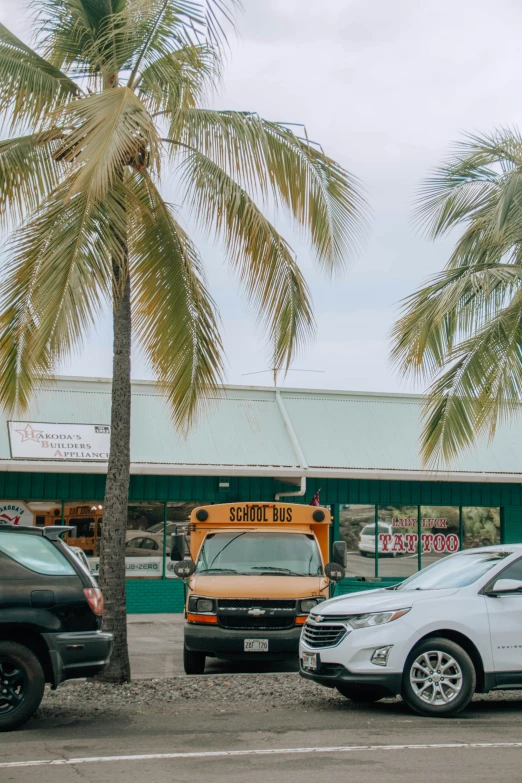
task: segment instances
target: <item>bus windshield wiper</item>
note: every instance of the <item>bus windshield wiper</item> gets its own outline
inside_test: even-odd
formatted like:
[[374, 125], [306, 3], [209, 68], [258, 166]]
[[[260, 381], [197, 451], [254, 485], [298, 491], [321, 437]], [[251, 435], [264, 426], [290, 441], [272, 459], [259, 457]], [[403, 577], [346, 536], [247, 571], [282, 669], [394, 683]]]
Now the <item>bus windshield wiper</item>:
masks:
[[237, 570], [230, 568], [217, 568], [211, 567], [213, 568], [203, 569], [198, 569], [197, 572], [199, 574], [213, 572], [224, 572], [238, 574]]
[[272, 573], [275, 575], [304, 576], [308, 576], [311, 574], [307, 574], [291, 571], [293, 570], [281, 567], [267, 566], [255, 566], [250, 569], [253, 570], [258, 570], [268, 574]]

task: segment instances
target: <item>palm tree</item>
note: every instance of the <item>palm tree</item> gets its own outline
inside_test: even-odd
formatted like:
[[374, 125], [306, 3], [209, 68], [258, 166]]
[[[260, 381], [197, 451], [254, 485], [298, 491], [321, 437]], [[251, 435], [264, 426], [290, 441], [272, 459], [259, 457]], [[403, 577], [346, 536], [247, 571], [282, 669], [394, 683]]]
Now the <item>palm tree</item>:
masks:
[[468, 136], [458, 146], [454, 154], [422, 187], [418, 217], [434, 238], [456, 229], [462, 232], [444, 270], [405, 300], [404, 312], [394, 329], [393, 356], [401, 372], [429, 379], [430, 383], [424, 408], [425, 418], [421, 450], [424, 460], [434, 465], [453, 459], [482, 433], [492, 437], [499, 421], [519, 410], [522, 397], [522, 137], [517, 130], [502, 130], [491, 136]]
[[100, 578], [106, 601], [104, 627], [115, 634], [115, 650], [105, 678], [124, 682], [130, 675], [126, 641], [124, 548], [130, 464], [130, 356], [132, 331], [170, 403], [176, 425], [188, 426], [204, 394], [222, 380], [222, 348], [216, 307], [208, 291], [198, 250], [180, 224], [178, 211], [164, 200], [159, 191], [160, 172], [170, 164], [177, 202], [183, 204], [200, 226], [220, 237], [227, 256], [273, 345], [275, 367], [284, 369], [314, 330], [310, 294], [290, 246], [265, 216], [258, 203], [283, 208], [306, 233], [319, 265], [329, 274], [341, 267], [358, 240], [366, 210], [356, 181], [304, 134], [250, 112], [205, 109], [205, 99], [219, 81], [226, 40], [223, 31], [237, 3], [233, 0], [34, 0], [37, 33], [33, 50], [0, 25], [0, 107], [14, 137], [0, 143], [0, 211], [6, 227], [13, 227], [0, 292], [0, 401], [9, 409], [25, 410], [35, 388], [78, 348], [106, 302], [111, 302], [114, 316], [114, 349], [110, 455], [106, 488]]

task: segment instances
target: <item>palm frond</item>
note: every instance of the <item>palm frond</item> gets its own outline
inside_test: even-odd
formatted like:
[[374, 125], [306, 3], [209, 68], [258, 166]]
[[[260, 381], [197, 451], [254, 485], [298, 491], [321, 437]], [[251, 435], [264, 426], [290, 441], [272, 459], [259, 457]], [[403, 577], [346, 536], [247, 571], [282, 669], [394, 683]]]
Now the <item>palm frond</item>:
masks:
[[[100, 61], [100, 67], [104, 70], [129, 70], [128, 87], [133, 88], [140, 73], [159, 58], [168, 55], [185, 46], [204, 46], [219, 47], [226, 42], [226, 34], [222, 22], [233, 26], [234, 11], [241, 6], [239, 0], [126, 0], [121, 9], [112, 12], [96, 37], [96, 49], [104, 54]], [[89, 55], [90, 60], [96, 58], [92, 50]]]
[[447, 357], [450, 367], [430, 387], [424, 409], [426, 421], [422, 436], [422, 456], [425, 462], [437, 466], [455, 459], [461, 451], [474, 443], [477, 436], [487, 432], [493, 437], [499, 420], [520, 410], [522, 399], [522, 291], [518, 291], [512, 302], [476, 334], [462, 343]]
[[59, 0], [33, 0], [38, 29], [38, 37], [42, 44], [47, 59], [57, 67], [85, 77], [90, 77], [91, 86], [100, 86], [99, 78], [105, 73], [105, 65], [111, 67], [113, 72], [116, 59], [117, 33], [114, 27], [114, 16], [124, 11], [128, 0]]
[[172, 114], [182, 109], [195, 107], [207, 91], [215, 87], [221, 76], [221, 65], [218, 52], [213, 47], [189, 45], [163, 55], [152, 61], [143, 71], [137, 82], [137, 93], [151, 114], [165, 112]]
[[421, 377], [428, 378], [438, 373], [455, 347], [460, 341], [473, 335], [492, 319], [502, 312], [511, 299], [522, 286], [522, 265], [519, 258], [518, 263], [499, 263], [496, 259], [490, 260], [486, 258], [480, 263], [450, 268], [435, 276], [431, 282], [405, 299], [403, 305], [403, 314], [392, 330], [392, 360], [403, 374], [412, 373]]
[[121, 71], [130, 71], [128, 85], [132, 88], [139, 73], [160, 57], [165, 56], [186, 45], [198, 46], [207, 43], [223, 43], [224, 31], [220, 19], [232, 20], [232, 10], [239, 4], [234, 0], [113, 0], [61, 0], [60, 4], [52, 0], [35, 0], [34, 4], [38, 11], [41, 38], [49, 60], [61, 68], [68, 68], [96, 80], [98, 76], [109, 78]]
[[53, 155], [59, 145], [62, 132], [58, 129], [51, 130], [12, 139], [0, 141], [0, 224], [4, 229], [23, 218], [38, 207], [42, 199], [46, 198], [57, 185], [61, 174], [60, 165], [54, 160]]
[[314, 323], [309, 292], [290, 247], [259, 209], [247, 193], [213, 161], [198, 152], [193, 152], [186, 157], [182, 165], [181, 183], [184, 189], [184, 201], [204, 228], [214, 231], [223, 239], [234, 271], [245, 288], [250, 301], [256, 305], [262, 325], [269, 331], [271, 345], [275, 346], [275, 367], [289, 366], [296, 352], [313, 335]]
[[0, 24], [0, 111], [8, 118], [11, 125], [30, 124], [39, 125], [49, 112], [82, 93], [77, 84], [59, 69], [39, 55], [10, 32], [4, 25]]
[[218, 328], [216, 307], [206, 287], [201, 262], [196, 248], [176, 220], [170, 207], [164, 201], [146, 171], [136, 174], [125, 184], [130, 194], [130, 218], [132, 225], [129, 243], [132, 290], [133, 325], [144, 353], [160, 382], [164, 385], [167, 397], [171, 403], [175, 422], [181, 429], [192, 421], [207, 392], [213, 391], [222, 379], [222, 356], [223, 348]]
[[68, 359], [74, 351], [81, 347], [86, 331], [94, 323], [104, 301], [110, 300], [112, 272], [111, 260], [121, 258], [126, 222], [122, 193], [109, 193], [101, 204], [83, 193], [69, 199], [70, 182], [64, 181], [42, 205], [36, 215], [14, 234], [8, 248], [9, 256], [0, 290], [0, 403], [9, 409], [26, 408], [35, 383], [52, 372], [58, 362]]
[[[462, 222], [468, 222], [498, 207], [502, 192], [511, 180], [519, 181], [519, 171], [522, 166], [522, 139], [517, 131], [505, 130], [490, 136], [469, 135], [457, 145], [454, 154], [424, 182], [418, 193], [418, 207], [415, 214], [417, 224], [425, 227], [431, 237], [436, 238]], [[498, 215], [497, 226], [502, 227], [506, 214], [506, 202], [504, 198], [503, 213]]]
[[462, 233], [443, 272], [406, 299], [402, 316], [394, 327], [392, 356], [401, 372], [418, 374], [431, 380], [425, 407], [425, 426], [422, 437], [422, 456], [427, 463], [448, 462], [473, 443], [477, 435], [487, 433], [492, 436], [499, 420], [519, 409], [522, 401], [522, 183], [522, 137], [517, 130], [503, 129], [490, 136], [468, 136], [458, 146], [455, 154], [427, 182], [422, 190], [418, 215], [435, 237], [457, 227], [462, 227]]
[[235, 31], [235, 14], [242, 9], [242, 0], [203, 0], [202, 4], [203, 8], [205, 22], [203, 30], [198, 31], [200, 38], [203, 33], [206, 39], [214, 45], [224, 45], [227, 41], [227, 34], [223, 24], [227, 24]]
[[259, 192], [265, 199], [269, 196], [285, 206], [296, 221], [304, 230], [320, 263], [330, 271], [342, 266], [359, 245], [365, 229], [367, 208], [357, 180], [306, 138], [298, 136], [285, 124], [265, 121], [258, 114], [188, 108], [171, 116], [169, 138], [204, 154], [251, 192]]
[[87, 189], [90, 196], [97, 198], [103, 196], [118, 174], [127, 166], [139, 168], [145, 166], [157, 171], [159, 167], [159, 141], [153, 121], [141, 102], [127, 86], [108, 90], [73, 103], [60, 116], [62, 122], [74, 124], [74, 129], [63, 142], [60, 155], [63, 160], [74, 165], [76, 172], [70, 196]]

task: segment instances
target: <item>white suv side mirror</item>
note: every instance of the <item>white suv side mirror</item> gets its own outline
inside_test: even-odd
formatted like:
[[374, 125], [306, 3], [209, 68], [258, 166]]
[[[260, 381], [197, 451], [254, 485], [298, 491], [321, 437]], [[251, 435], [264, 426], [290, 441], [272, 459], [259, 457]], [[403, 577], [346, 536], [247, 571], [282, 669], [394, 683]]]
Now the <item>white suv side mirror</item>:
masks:
[[514, 579], [501, 578], [496, 581], [488, 592], [491, 594], [495, 594], [497, 595], [502, 594], [517, 593], [522, 593], [522, 581]]

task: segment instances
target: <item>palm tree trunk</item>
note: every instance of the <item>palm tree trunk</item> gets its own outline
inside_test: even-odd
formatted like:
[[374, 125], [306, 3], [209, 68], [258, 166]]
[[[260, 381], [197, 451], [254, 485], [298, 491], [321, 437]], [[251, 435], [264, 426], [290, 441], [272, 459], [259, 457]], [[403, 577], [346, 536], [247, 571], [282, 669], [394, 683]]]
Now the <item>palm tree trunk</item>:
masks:
[[[127, 255], [125, 254], [126, 269], [122, 269], [119, 264], [113, 263], [114, 281], [114, 298], [113, 321], [114, 326], [112, 399], [110, 451], [104, 505], [104, 512], [101, 544], [99, 584], [104, 595], [105, 605], [102, 628], [114, 634], [114, 647], [109, 666], [97, 678], [109, 682], [122, 683], [130, 680], [130, 668], [127, 641], [125, 579], [125, 541], [127, 522], [130, 467], [131, 385], [131, 317], [130, 284]], [[123, 290], [121, 286], [122, 275], [126, 277]]]

